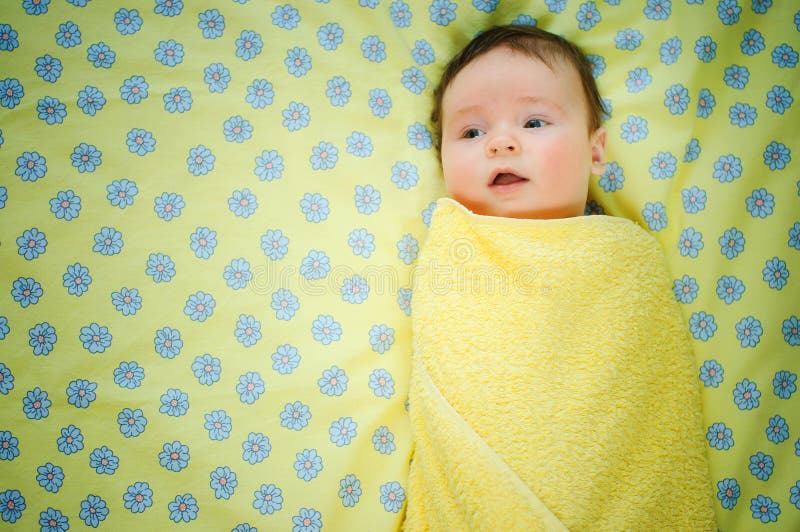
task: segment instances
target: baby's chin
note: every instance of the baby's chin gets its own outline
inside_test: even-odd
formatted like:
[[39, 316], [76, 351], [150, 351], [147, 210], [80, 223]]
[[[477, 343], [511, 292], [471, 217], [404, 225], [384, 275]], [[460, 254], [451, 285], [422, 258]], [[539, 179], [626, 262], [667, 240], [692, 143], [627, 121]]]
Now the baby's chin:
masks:
[[456, 198], [463, 205], [475, 214], [479, 215], [503, 218], [524, 219], [559, 219], [575, 217], [584, 215], [584, 210], [583, 206], [533, 206], [517, 207], [510, 205], [489, 205], [483, 204], [479, 205], [461, 201]]

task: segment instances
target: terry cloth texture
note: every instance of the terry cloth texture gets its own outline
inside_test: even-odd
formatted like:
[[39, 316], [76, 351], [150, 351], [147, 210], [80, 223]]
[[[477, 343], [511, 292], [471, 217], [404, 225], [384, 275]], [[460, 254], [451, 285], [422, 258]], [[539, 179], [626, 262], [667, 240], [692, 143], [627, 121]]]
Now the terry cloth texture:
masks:
[[626, 218], [591, 216], [557, 220], [516, 220], [474, 215], [451, 199], [440, 199], [416, 271], [413, 317], [414, 352], [410, 397], [412, 428], [416, 443], [409, 484], [406, 530], [716, 530], [701, 415], [701, 406], [690, 342], [670, 287], [661, 249], [653, 238]]

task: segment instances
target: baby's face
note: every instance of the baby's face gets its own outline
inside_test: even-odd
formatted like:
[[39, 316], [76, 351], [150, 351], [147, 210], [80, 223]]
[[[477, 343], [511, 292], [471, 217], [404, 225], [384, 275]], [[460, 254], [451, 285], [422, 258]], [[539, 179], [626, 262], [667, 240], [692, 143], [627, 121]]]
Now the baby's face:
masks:
[[561, 218], [582, 215], [587, 197], [589, 176], [604, 172], [605, 130], [588, 131], [588, 109], [578, 73], [561, 61], [555, 61], [552, 69], [537, 59], [502, 46], [480, 56], [460, 71], [445, 92], [442, 103], [442, 143], [441, 154], [444, 178], [448, 192], [452, 197], [477, 214], [518, 218]]

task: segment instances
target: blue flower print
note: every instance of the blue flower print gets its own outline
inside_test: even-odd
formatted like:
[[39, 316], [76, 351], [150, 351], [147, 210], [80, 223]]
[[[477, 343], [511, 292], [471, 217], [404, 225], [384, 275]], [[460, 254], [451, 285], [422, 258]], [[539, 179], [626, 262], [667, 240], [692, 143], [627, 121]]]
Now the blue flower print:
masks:
[[47, 96], [45, 98], [38, 100], [37, 105], [38, 118], [44, 121], [47, 125], [60, 124], [62, 123], [67, 114], [65, 104], [61, 103], [58, 99]]
[[724, 232], [718, 241], [720, 248], [720, 252], [729, 259], [732, 259], [738, 256], [744, 249], [745, 241], [743, 233], [734, 227], [732, 227]]
[[281, 288], [272, 294], [272, 299], [271, 308], [276, 311], [276, 319], [289, 321], [299, 308], [298, 298], [292, 294], [288, 289]]
[[750, 473], [760, 480], [767, 481], [772, 474], [774, 466], [774, 461], [772, 457], [761, 452], [758, 452], [751, 456], [750, 459], [749, 469]]
[[330, 441], [338, 447], [349, 445], [357, 434], [357, 423], [353, 421], [351, 417], [342, 417], [332, 423], [329, 429]]
[[19, 277], [13, 282], [11, 294], [13, 298], [22, 308], [26, 308], [30, 305], [37, 304], [44, 293], [40, 284], [32, 278], [27, 278]]
[[387, 59], [387, 55], [385, 49], [385, 43], [380, 40], [376, 35], [371, 35], [364, 38], [360, 45], [363, 57], [372, 62], [381, 62]]
[[693, 302], [697, 296], [699, 288], [695, 279], [684, 274], [681, 279], [674, 280], [673, 285], [673, 292], [677, 301], [686, 304]]
[[45, 233], [40, 232], [36, 227], [23, 231], [23, 234], [16, 239], [16, 243], [18, 247], [17, 253], [25, 259], [29, 261], [37, 258], [41, 255], [45, 253], [48, 242]]
[[351, 230], [348, 239], [348, 244], [353, 251], [353, 254], [365, 258], [369, 258], [375, 249], [374, 239], [374, 235], [363, 228]]
[[222, 36], [225, 26], [225, 22], [224, 18], [217, 9], [210, 9], [198, 14], [198, 22], [197, 26], [201, 30], [203, 38], [208, 39], [215, 39]]
[[659, 52], [661, 61], [666, 65], [670, 65], [676, 63], [682, 52], [682, 42], [677, 36], [669, 39], [660, 45]]
[[300, 207], [308, 222], [317, 223], [326, 220], [330, 212], [328, 200], [319, 193], [305, 193], [303, 198], [300, 202]]
[[131, 35], [137, 32], [142, 28], [143, 21], [137, 9], [133, 9], [129, 10], [124, 8], [117, 11], [114, 16], [114, 21], [116, 29], [122, 36]]
[[231, 79], [230, 72], [222, 63], [213, 63], [204, 69], [204, 82], [208, 84], [210, 93], [221, 93], [226, 90]]
[[[601, 56], [594, 54], [587, 54], [586, 58], [589, 62], [589, 66], [591, 70], [592, 76], [596, 79], [605, 72], [606, 68], [605, 59]], [[607, 120], [606, 115], [609, 115], [611, 109], [610, 102], [603, 98], [603, 106], [604, 116], [603, 121]]]
[[290, 74], [298, 78], [304, 76], [312, 67], [311, 55], [310, 57], [305, 48], [295, 47], [287, 51], [287, 55], [284, 61], [289, 73]]
[[765, 189], [761, 188], [759, 189], [753, 190], [752, 194], [745, 200], [747, 212], [754, 218], [765, 218], [773, 213], [775, 205], [774, 196]]
[[182, 86], [183, 87], [172, 88], [163, 96], [164, 106], [165, 110], [171, 113], [183, 113], [190, 110], [193, 102], [193, 99], [190, 92], [187, 88]]
[[224, 410], [217, 410], [204, 415], [205, 422], [203, 427], [208, 431], [210, 440], [221, 440], [229, 438], [232, 428], [232, 419], [228, 416]]
[[147, 482], [136, 482], [128, 486], [123, 496], [124, 506], [134, 514], [143, 512], [153, 504], [152, 497], [154, 493]]
[[392, 101], [387, 91], [383, 89], [371, 89], [368, 103], [373, 115], [374, 115], [380, 118], [387, 116], [392, 106]]
[[131, 105], [139, 104], [140, 103], [149, 96], [149, 86], [144, 77], [136, 75], [125, 80], [119, 90], [121, 98]]
[[182, 521], [187, 523], [197, 518], [199, 508], [196, 500], [191, 494], [187, 493], [182, 495], [177, 495], [168, 505], [168, 509], [170, 512], [170, 519], [175, 522], [178, 523]]
[[449, 0], [433, 0], [429, 8], [430, 20], [435, 23], [441, 26], [446, 26], [456, 18], [457, 4], [452, 2]]
[[96, 87], [86, 85], [86, 87], [78, 92], [78, 96], [76, 104], [82, 111], [85, 114], [91, 116], [95, 116], [98, 111], [102, 110], [106, 103], [106, 100], [103, 93]]
[[166, 41], [159, 41], [158, 46], [154, 51], [154, 59], [166, 67], [173, 67], [183, 62], [184, 54], [184, 48], [182, 44], [176, 42], [173, 38]]
[[780, 505], [770, 497], [762, 495], [758, 495], [757, 497], [751, 499], [750, 509], [752, 514], [753, 519], [758, 519], [763, 523], [776, 522], [780, 513]]
[[212, 316], [216, 303], [212, 295], [202, 291], [190, 295], [185, 304], [183, 311], [186, 316], [193, 321], [203, 322]]
[[280, 28], [291, 30], [297, 27], [301, 19], [298, 10], [288, 4], [285, 4], [281, 6], [277, 6], [271, 15], [272, 24]]
[[762, 277], [764, 281], [768, 283], [770, 288], [781, 290], [786, 284], [790, 273], [786, 267], [786, 262], [774, 256], [772, 259], [768, 259], [762, 272]]
[[81, 509], [79, 513], [79, 518], [83, 520], [86, 525], [93, 528], [97, 528], [101, 522], [107, 518], [109, 511], [107, 504], [101, 497], [95, 495], [89, 494], [86, 499], [81, 502]]
[[338, 492], [338, 495], [341, 500], [344, 507], [354, 507], [358, 502], [362, 493], [360, 482], [354, 475], [349, 474], [340, 480], [340, 488]]
[[400, 190], [408, 190], [417, 185], [419, 178], [417, 167], [408, 161], [399, 161], [392, 165], [392, 173], [391, 180]]
[[428, 41], [423, 39], [421, 40], [417, 40], [412, 51], [412, 57], [418, 65], [423, 66], [431, 63], [435, 61], [435, 53], [432, 47]]
[[687, 214], [695, 214], [705, 209], [707, 198], [706, 192], [696, 186], [692, 186], [691, 188], [681, 190], [681, 196], [684, 209]]
[[792, 47], [785, 43], [783, 43], [773, 50], [771, 55], [773, 64], [777, 65], [780, 68], [794, 68], [798, 62], [798, 53]]
[[282, 125], [290, 132], [296, 131], [308, 126], [311, 120], [310, 113], [310, 109], [302, 103], [291, 101], [288, 108], [287, 108], [282, 111], [283, 120]]
[[235, 290], [239, 290], [245, 288], [253, 276], [250, 270], [250, 264], [243, 258], [239, 258], [233, 260], [229, 265], [224, 268], [223, 277], [225, 279], [228, 286]]
[[788, 231], [789, 238], [787, 242], [788, 246], [798, 250], [800, 250], [800, 222], [795, 222], [793, 226]]
[[7, 395], [14, 387], [14, 376], [6, 365], [0, 362], [0, 394]]
[[737, 103], [729, 108], [729, 117], [731, 124], [740, 128], [744, 128], [753, 125], [757, 117], [757, 109], [745, 103]]
[[432, 134], [429, 129], [419, 122], [416, 122], [407, 128], [407, 137], [409, 144], [420, 150], [424, 150], [431, 149], [432, 145], [433, 145]]
[[706, 360], [700, 368], [699, 377], [705, 387], [718, 388], [719, 384], [724, 380], [724, 368], [715, 360]]
[[169, 256], [161, 253], [151, 253], [148, 258], [145, 273], [151, 277], [155, 283], [170, 282], [176, 273], [175, 264]]
[[733, 434], [732, 430], [723, 423], [718, 422], [713, 424], [707, 429], [706, 437], [710, 446], [718, 450], [728, 450], [734, 446]]
[[224, 122], [223, 127], [223, 133], [227, 141], [241, 143], [251, 138], [253, 130], [253, 128], [249, 121], [237, 115], [232, 117]]
[[333, 316], [329, 315], [319, 315], [312, 324], [311, 332], [315, 340], [325, 345], [329, 345], [331, 343], [340, 339], [342, 334], [342, 329], [340, 324], [334, 320]]
[[160, 465], [170, 471], [174, 472], [178, 472], [187, 467], [190, 459], [189, 447], [179, 441], [174, 441], [171, 443], [166, 443], [162, 445], [162, 450], [158, 455]]
[[337, 107], [342, 107], [348, 103], [351, 95], [350, 84], [342, 76], [335, 76], [327, 82], [326, 96], [328, 97], [332, 106]]
[[376, 397], [382, 397], [388, 399], [394, 395], [395, 391], [394, 381], [391, 375], [384, 369], [376, 369], [371, 373], [369, 380], [369, 385]]
[[112, 336], [108, 331], [107, 327], [98, 325], [96, 322], [81, 328], [79, 338], [83, 345], [83, 347], [93, 354], [101, 353], [111, 346]]
[[368, 215], [377, 212], [379, 209], [381, 201], [381, 193], [371, 185], [368, 184], [363, 186], [356, 185], [354, 198], [356, 208], [359, 213]]
[[328, 396], [340, 396], [347, 390], [347, 386], [349, 379], [343, 370], [334, 365], [330, 368], [324, 371], [317, 383], [320, 389], [320, 392]]
[[241, 190], [234, 190], [231, 197], [228, 200], [228, 206], [230, 211], [235, 215], [246, 219], [253, 214], [254, 214], [257, 209], [258, 205], [256, 196], [252, 194], [248, 188]]
[[344, 30], [336, 23], [329, 23], [320, 27], [317, 33], [317, 38], [319, 43], [325, 50], [330, 51], [336, 50], [341, 43], [342, 45]]
[[399, 28], [409, 27], [411, 23], [412, 15], [408, 5], [401, 0], [395, 0], [390, 6], [390, 15], [395, 26]]
[[69, 520], [67, 516], [63, 514], [60, 510], [49, 507], [44, 511], [39, 514], [39, 520], [40, 530], [43, 532], [66, 532], [69, 528]]
[[272, 104], [273, 103], [274, 95], [273, 85], [265, 79], [255, 79], [247, 88], [247, 95], [244, 100], [251, 105], [255, 109], [260, 109]]
[[292, 532], [320, 532], [323, 525], [322, 520], [322, 516], [320, 512], [312, 508], [300, 508], [298, 515], [293, 516], [292, 521], [293, 525]]
[[314, 170], [328, 170], [334, 168], [338, 160], [338, 149], [333, 144], [323, 141], [312, 148], [312, 153], [309, 159], [311, 165]]
[[371, 138], [363, 133], [354, 131], [346, 140], [347, 144], [347, 152], [358, 157], [369, 157], [373, 150]]
[[[275, 230], [269, 229], [261, 238], [261, 247], [265, 255], [274, 261], [282, 259], [288, 252], [289, 239], [279, 229]], [[309, 217], [308, 212], [306, 216], [307, 220]], [[327, 200], [325, 200], [325, 205], [327, 205]], [[313, 208], [309, 209], [313, 211]]]
[[380, 490], [381, 494], [380, 501], [386, 511], [389, 512], [397, 513], [402, 509], [405, 498], [405, 491], [399, 483], [394, 481], [381, 485]]
[[733, 478], [726, 478], [717, 482], [717, 498], [720, 502], [722, 507], [727, 510], [733, 509], [737, 504], [740, 493], [740, 487], [738, 482]]
[[114, 63], [116, 58], [116, 54], [105, 42], [99, 42], [89, 46], [87, 50], [87, 60], [96, 68], [110, 69]]
[[701, 89], [698, 95], [698, 99], [696, 115], [699, 118], [707, 118], [711, 115], [716, 104], [715, 96], [707, 89]]
[[628, 72], [628, 76], [626, 82], [626, 86], [629, 93], [635, 93], [643, 91], [652, 81], [652, 77], [646, 68], [638, 67], [633, 70]]
[[745, 31], [743, 38], [740, 44], [741, 51], [746, 55], [752, 56], [764, 50], [765, 48], [765, 44], [763, 36], [758, 30], [752, 29]]
[[263, 41], [260, 35], [254, 31], [250, 30], [243, 30], [235, 43], [236, 47], [235, 55], [245, 61], [253, 59], [262, 51], [263, 45]]
[[58, 80], [62, 73], [63, 69], [62, 62], [58, 59], [51, 56], [48, 54], [45, 55], [36, 59], [35, 73], [46, 82], [54, 83]]
[[630, 144], [635, 143], [646, 138], [649, 132], [647, 120], [641, 117], [631, 115], [627, 117], [626, 121], [621, 126], [621, 138]]
[[191, 368], [195, 376], [201, 384], [209, 386], [220, 380], [221, 372], [221, 368], [220, 359], [214, 357], [209, 354], [195, 357]]
[[674, 84], [665, 91], [665, 99], [663, 103], [673, 115], [679, 115], [684, 113], [688, 108], [690, 100], [687, 88], [680, 84]]
[[172, 17], [179, 15], [183, 9], [183, 0], [155, 0], [155, 5], [154, 12], [163, 16]]
[[0, 105], [7, 108], [12, 109], [19, 104], [24, 95], [24, 89], [17, 79], [13, 78], [7, 78], [0, 80]]
[[411, 67], [403, 71], [401, 81], [404, 87], [413, 94], [421, 94], [427, 85], [427, 79], [422, 71], [421, 71], [415, 67]]
[[44, 177], [47, 171], [46, 158], [37, 152], [26, 152], [21, 153], [23, 154], [16, 159], [17, 167], [14, 173], [24, 181], [28, 181], [33, 182]]
[[240, 397], [240, 402], [247, 404], [253, 404], [265, 391], [265, 384], [263, 380], [257, 372], [247, 372], [247, 373], [239, 377], [239, 382], [236, 387], [236, 390]]
[[242, 443], [243, 455], [243, 459], [252, 465], [261, 462], [268, 457], [272, 449], [269, 438], [263, 434], [250, 432], [248, 436], [248, 439]]
[[736, 324], [737, 338], [740, 342], [741, 347], [755, 347], [760, 342], [760, 338], [763, 333], [763, 329], [759, 320], [751, 316], [744, 317]]
[[[18, 36], [18, 32], [9, 25], [7, 24], [0, 24], [0, 51], [12, 51], [19, 46]], [[57, 33], [56, 35], [57, 43], [59, 38]], [[67, 25], [65, 24], [61, 26]]]
[[9, 333], [11, 329], [8, 325], [8, 318], [5, 316], [0, 316], [0, 340], [4, 340]]
[[772, 0], [753, 0], [751, 7], [754, 12], [758, 14], [765, 14], [772, 5]]
[[217, 244], [216, 232], [207, 227], [198, 227], [190, 236], [190, 249], [194, 252], [196, 257], [202, 259], [207, 259], [211, 257]]
[[708, 35], [704, 36], [700, 36], [695, 43], [694, 51], [698, 59], [704, 63], [707, 63], [713, 60], [716, 56], [717, 43]]
[[254, 492], [254, 500], [252, 506], [263, 515], [267, 514], [271, 514], [282, 509], [283, 503], [282, 490], [273, 484], [262, 484], [259, 490]]
[[725, 67], [723, 79], [726, 85], [734, 89], [744, 89], [749, 80], [750, 73], [747, 67], [734, 64], [726, 68]]
[[284, 168], [283, 159], [277, 151], [273, 150], [263, 150], [261, 155], [255, 158], [256, 166], [253, 173], [262, 181], [270, 181], [281, 178]]
[[283, 344], [270, 356], [273, 361], [272, 368], [282, 375], [289, 374], [298, 367], [301, 358], [298, 353], [297, 349], [289, 344]]
[[81, 198], [75, 195], [72, 190], [58, 192], [56, 197], [49, 199], [50, 211], [54, 214], [57, 219], [68, 221], [78, 217], [81, 209]]
[[640, 31], [631, 28], [627, 28], [616, 33], [614, 40], [615, 46], [618, 50], [630, 51], [634, 50], [640, 46], [644, 37]]
[[703, 341], [706, 341], [713, 336], [717, 328], [713, 315], [709, 315], [703, 311], [692, 313], [689, 321], [690, 331], [695, 339]]
[[10, 489], [0, 493], [0, 516], [2, 520], [13, 524], [21, 517], [22, 513], [26, 508], [25, 499], [18, 490]]
[[602, 18], [600, 13], [594, 1], [588, 1], [580, 4], [576, 17], [579, 28], [584, 31], [588, 31], [594, 27]]
[[406, 265], [410, 265], [416, 260], [419, 250], [419, 242], [410, 234], [406, 234], [397, 242], [396, 246], [398, 250], [398, 256]]
[[216, 499], [229, 499], [233, 494], [238, 484], [237, 475], [227, 466], [218, 467], [210, 473], [210, 486], [214, 491], [214, 495]]
[[165, 327], [155, 332], [156, 334], [154, 338], [154, 347], [156, 352], [163, 358], [168, 359], [172, 359], [178, 356], [183, 345], [183, 342], [179, 331], [169, 327]]
[[671, 4], [670, 0], [647, 0], [647, 4], [643, 11], [646, 17], [651, 20], [664, 20], [668, 19], [671, 13]]
[[774, 85], [771, 90], [767, 92], [767, 98], [765, 104], [772, 112], [783, 115], [786, 110], [790, 108], [793, 102], [793, 98], [788, 90], [782, 86]]
[[138, 365], [138, 363], [134, 361], [127, 362], [123, 361], [119, 365], [113, 372], [114, 382], [122, 388], [133, 389], [137, 388], [141, 385], [142, 381], [145, 377], [144, 369]]
[[29, 346], [33, 348], [33, 354], [36, 356], [46, 356], [52, 351], [57, 340], [56, 330], [47, 322], [43, 322], [33, 326], [29, 331]]
[[797, 379], [797, 374], [791, 373], [788, 371], [782, 370], [775, 373], [773, 381], [773, 391], [776, 396], [782, 399], [788, 399], [797, 391], [797, 387], [796, 383]]
[[[8, 198], [7, 188], [5, 187], [0, 186], [0, 209], [3, 209], [6, 205]], [[2, 131], [0, 129], [0, 140]]]
[[682, 231], [678, 242], [678, 246], [681, 256], [687, 256], [691, 258], [696, 258], [704, 246], [702, 239], [702, 233], [698, 232], [692, 227], [688, 227]]
[[189, 150], [189, 155], [186, 160], [189, 171], [196, 176], [205, 175], [212, 171], [214, 168], [215, 157], [210, 150], [201, 144]]
[[12, 433], [9, 431], [0, 430], [0, 460], [4, 460], [13, 461], [20, 453], [18, 447], [18, 438], [14, 437]]
[[84, 438], [79, 428], [74, 425], [70, 425], [61, 429], [61, 435], [57, 440], [58, 451], [68, 455], [78, 452], [84, 448], [83, 442]]
[[738, 4], [737, 0], [720, 0], [717, 6], [717, 12], [719, 17], [723, 24], [728, 25], [732, 25], [737, 23], [742, 9]]
[[373, 325], [369, 332], [369, 341], [373, 351], [380, 354], [384, 354], [391, 346], [394, 342], [394, 329], [384, 324], [379, 325]]
[[779, 415], [775, 415], [769, 419], [768, 425], [765, 431], [768, 440], [777, 445], [785, 441], [789, 438], [789, 429], [785, 419]]
[[751, 410], [759, 407], [761, 393], [758, 389], [756, 383], [746, 378], [737, 384], [733, 391], [734, 402], [740, 410]]
[[154, 203], [154, 211], [159, 218], [168, 222], [175, 218], [179, 217], [186, 204], [180, 194], [163, 192], [160, 196], [155, 198]]
[[374, 449], [381, 454], [390, 455], [396, 450], [396, 446], [394, 442], [394, 437], [393, 433], [389, 431], [388, 427], [384, 426], [380, 426], [374, 433], [372, 437], [372, 441]]
[[323, 468], [322, 458], [318, 454], [315, 449], [305, 449], [301, 452], [296, 454], [296, 460], [294, 464], [294, 468], [298, 478], [308, 482], [315, 478]]
[[791, 151], [784, 144], [774, 141], [772, 141], [765, 149], [763, 156], [764, 164], [768, 166], [772, 171], [785, 168], [787, 164], [791, 161]]
[[155, 147], [156, 141], [151, 132], [142, 129], [134, 128], [127, 133], [126, 144], [130, 152], [138, 155], [143, 156], [154, 151]]
[[359, 304], [365, 301], [369, 294], [369, 286], [366, 280], [357, 274], [349, 278], [345, 278], [341, 287], [340, 292], [343, 300], [352, 304]]
[[121, 433], [124, 437], [129, 438], [136, 437], [143, 433], [147, 424], [147, 420], [143, 414], [142, 410], [137, 408], [133, 410], [129, 408], [125, 408], [117, 415], [117, 422]]
[[676, 170], [677, 160], [670, 152], [658, 152], [658, 154], [650, 160], [651, 164], [649, 171], [653, 179], [663, 179], [672, 178]]
[[107, 193], [106, 198], [110, 201], [111, 205], [123, 209], [133, 204], [135, 197], [138, 193], [138, 188], [135, 182], [124, 179], [114, 181], [106, 187]]
[[797, 481], [794, 486], [790, 487], [790, 503], [794, 505], [796, 508], [800, 509], [800, 481]]
[[284, 410], [280, 413], [281, 426], [291, 430], [300, 431], [308, 425], [311, 415], [309, 407], [297, 401], [293, 403], [288, 403], [284, 406]]
[[717, 282], [716, 295], [727, 304], [740, 300], [745, 290], [745, 286], [740, 280], [733, 276], [722, 276]]
[[188, 412], [189, 406], [188, 395], [179, 389], [169, 388], [165, 393], [160, 396], [161, 405], [159, 409], [160, 413], [173, 417], [179, 417], [184, 415]]
[[250, 347], [256, 344], [262, 337], [261, 328], [261, 323], [251, 315], [240, 314], [234, 333], [236, 339], [246, 347]]
[[[38, 484], [47, 491], [53, 493], [57, 493], [63, 484], [65, 476], [61, 467], [48, 462], [48, 463], [37, 467], [37, 475], [36, 479]], [[0, 506], [0, 507], [1, 508], [5, 509], [5, 505]]]
[[95, 146], [84, 143], [81, 143], [75, 147], [70, 157], [73, 168], [74, 166], [81, 173], [94, 172], [97, 166], [102, 165], [102, 154]]

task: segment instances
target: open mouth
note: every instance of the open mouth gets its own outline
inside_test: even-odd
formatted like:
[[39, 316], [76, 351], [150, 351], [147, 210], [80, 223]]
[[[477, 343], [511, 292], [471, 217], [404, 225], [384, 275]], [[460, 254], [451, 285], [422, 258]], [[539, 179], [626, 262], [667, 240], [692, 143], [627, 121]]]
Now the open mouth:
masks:
[[529, 181], [528, 179], [517, 175], [512, 173], [498, 173], [494, 178], [490, 184], [491, 187], [499, 187], [508, 186]]

